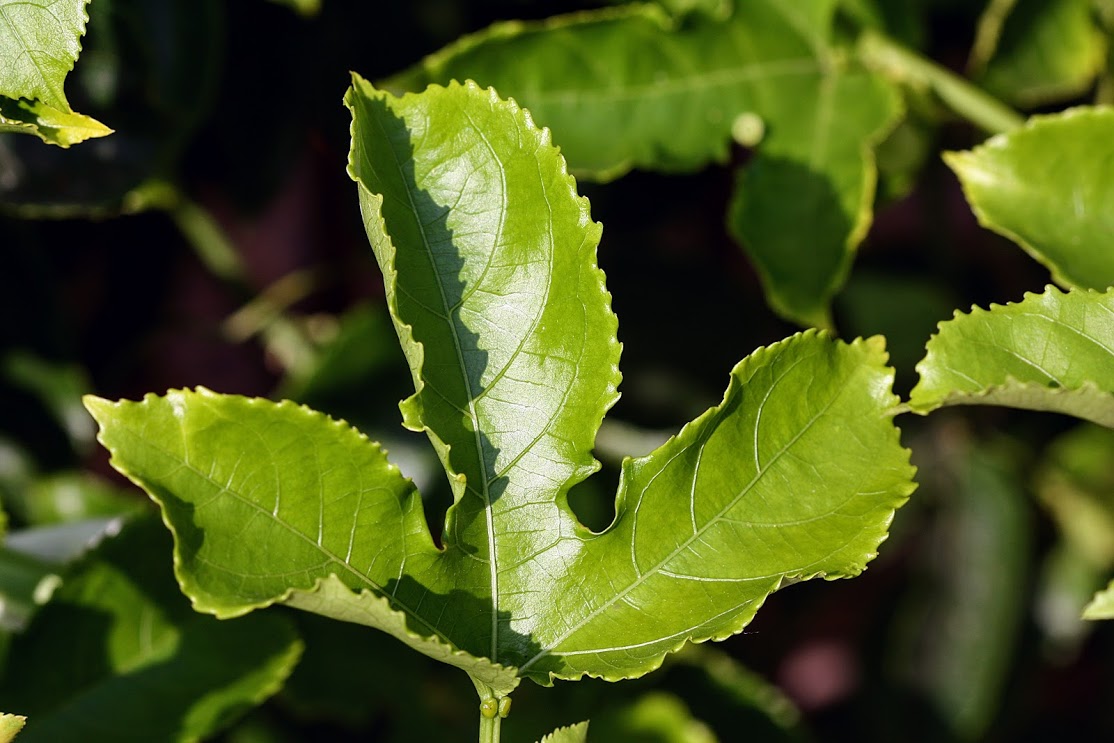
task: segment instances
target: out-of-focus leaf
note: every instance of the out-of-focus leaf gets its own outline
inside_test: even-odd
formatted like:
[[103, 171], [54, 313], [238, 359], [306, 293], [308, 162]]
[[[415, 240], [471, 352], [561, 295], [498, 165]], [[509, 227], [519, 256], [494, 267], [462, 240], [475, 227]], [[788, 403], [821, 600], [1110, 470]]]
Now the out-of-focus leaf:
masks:
[[719, 732], [724, 740], [729, 739], [732, 729], [746, 729], [750, 738], [761, 741], [776, 740], [783, 741], [805, 739], [800, 711], [789, 697], [774, 684], [744, 666], [728, 653], [706, 644], [691, 646], [677, 655], [668, 670], [673, 687], [679, 689], [694, 714]]
[[1082, 615], [1084, 619], [1093, 620], [1114, 619], [1114, 580], [1106, 589], [1097, 593], [1092, 600], [1084, 610]]
[[744, 628], [768, 594], [797, 579], [854, 577], [874, 558], [894, 513], [912, 490], [912, 471], [891, 416], [897, 402], [881, 338], [842, 344], [812, 330], [755, 352], [733, 369], [724, 398], [651, 455], [624, 463], [614, 525], [601, 535], [578, 525], [566, 503], [568, 489], [596, 469], [590, 447], [604, 413], [616, 397], [618, 347], [615, 318], [594, 256], [600, 232], [550, 141], [519, 107], [473, 85], [453, 85], [395, 99], [356, 78], [347, 99], [354, 116], [351, 173], [358, 184], [366, 228], [385, 278], [388, 303], [415, 381], [415, 394], [401, 404], [406, 426], [427, 432], [453, 485], [456, 501], [447, 514], [441, 549], [434, 545], [415, 490], [367, 439], [343, 424], [297, 406], [198, 391], [174, 391], [133, 403], [87, 398], [117, 467], [153, 495], [176, 534], [176, 574], [197, 608], [230, 617], [281, 601], [378, 626], [445, 661], [461, 666], [500, 697], [509, 691], [504, 671], [544, 683], [591, 674], [613, 679], [644, 675], [686, 642], [724, 638]]
[[[395, 735], [390, 740], [431, 740], [448, 737], [445, 731], [459, 718], [461, 725], [471, 732], [474, 725], [474, 706], [467, 693], [470, 686], [462, 677], [415, 654], [403, 644], [378, 632], [370, 632], [362, 625], [337, 621], [306, 612], [297, 612], [292, 615], [305, 646], [303, 656], [281, 692], [281, 699], [299, 718], [337, 723], [352, 729], [382, 728], [387, 725]], [[458, 681], [463, 682], [461, 690], [450, 684]]]
[[57, 565], [0, 546], [0, 632], [22, 632], [36, 611], [51, 598], [52, 594], [62, 582]]
[[957, 312], [953, 319], [940, 324], [938, 333], [927, 343], [927, 356], [916, 366], [921, 378], [910, 394], [909, 407], [922, 415], [945, 405], [996, 405], [1065, 413], [1114, 428], [1114, 290], [1102, 294], [1093, 291], [1075, 290], [1065, 294], [1051, 285], [1041, 294], [1027, 294], [1023, 302], [992, 306], [989, 311], [976, 307], [967, 315]]
[[971, 151], [947, 153], [944, 158], [960, 178], [966, 196], [982, 225], [1013, 240], [1052, 272], [1053, 279], [1061, 284], [1102, 290], [1114, 285], [1114, 250], [1109, 237], [1114, 233], [1114, 179], [1110, 178], [1110, 165], [1114, 160], [1114, 108], [1080, 108], [1053, 115], [1032, 117], [1024, 128], [993, 138]]
[[86, 371], [76, 363], [66, 364], [50, 362], [25, 351], [15, 350], [4, 355], [0, 360], [0, 375], [12, 384], [29, 392], [38, 398], [69, 436], [78, 449], [93, 444], [97, 427], [81, 404], [81, 397], [91, 386]]
[[118, 518], [101, 518], [50, 526], [43, 526], [16, 531], [8, 535], [0, 549], [0, 629], [23, 631], [39, 608], [50, 600], [55, 592], [62, 584], [67, 565], [75, 561], [97, 546], [104, 538], [115, 536], [124, 522]]
[[417, 91], [429, 84], [468, 79], [495, 87], [527, 108], [536, 122], [555, 132], [571, 170], [579, 176], [607, 180], [634, 168], [689, 170], [726, 158], [737, 118], [744, 113], [759, 117], [770, 138], [809, 136], [795, 120], [803, 99], [817, 96], [830, 68], [825, 45], [833, 3], [828, 0], [809, 0], [790, 5], [762, 0], [744, 0], [726, 22], [696, 16], [679, 26], [656, 6], [636, 5], [559, 17], [537, 23], [505, 22], [458, 41], [390, 80], [389, 87]]
[[1061, 436], [1049, 446], [1036, 479], [1038, 496], [1051, 513], [1065, 539], [1094, 565], [1107, 570], [1114, 568], [1114, 429], [1084, 424]]
[[[1079, 609], [1102, 583], [1114, 568], [1114, 429], [1084, 424], [1056, 439], [1048, 448], [1036, 479], [1038, 495], [1053, 517], [1061, 534], [1062, 544], [1050, 566], [1060, 568], [1056, 574], [1049, 571], [1049, 581], [1056, 577], [1061, 582], [1045, 585], [1042, 597], [1041, 614], [1050, 631], [1057, 634], [1051, 639], [1068, 641], [1081, 635], [1083, 628], [1078, 625]], [[1086, 619], [1101, 618], [1095, 614], [1101, 610], [1088, 607], [1084, 614]], [[1063, 606], [1064, 598], [1078, 602], [1069, 607]]]
[[270, 0], [289, 7], [304, 16], [313, 16], [319, 13], [322, 5], [322, 0]]
[[569, 726], [559, 728], [544, 736], [538, 743], [586, 743], [589, 724], [588, 720]]
[[277, 691], [297, 660], [302, 647], [289, 623], [277, 615], [263, 615], [225, 623], [194, 613], [179, 594], [168, 565], [158, 557], [170, 548], [168, 535], [155, 519], [136, 522], [114, 539], [106, 541], [66, 582], [25, 633], [15, 638], [0, 683], [0, 696], [29, 715], [31, 721], [20, 740], [49, 743], [117, 741], [194, 741], [208, 737]]
[[879, 335], [886, 337], [892, 365], [898, 370], [898, 390], [908, 390], [913, 386], [912, 370], [924, 353], [924, 338], [930, 336], [938, 323], [952, 314], [957, 303], [946, 287], [928, 279], [860, 270], [854, 273], [836, 305], [842, 319], [842, 328], [848, 335], [865, 337]]
[[715, 743], [716, 738], [706, 725], [693, 718], [685, 704], [675, 695], [661, 691], [652, 691], [638, 697], [633, 701], [621, 707], [596, 716], [590, 721], [593, 737], [601, 741], [623, 741], [633, 743]]
[[25, 485], [6, 494], [8, 507], [26, 525], [45, 525], [85, 520], [100, 517], [128, 516], [144, 511], [148, 503], [88, 472], [61, 472], [56, 474], [32, 477]]
[[26, 722], [26, 717], [4, 713], [0, 713], [0, 743], [10, 743], [23, 728]]
[[1005, 3], [991, 2], [980, 21], [979, 36], [972, 62], [977, 81], [990, 92], [1016, 105], [1030, 107], [1072, 98], [1086, 92], [1094, 83], [1105, 62], [1106, 42], [1095, 22], [1091, 0], [1015, 0]]
[[782, 316], [804, 325], [831, 327], [830, 300], [845, 281], [857, 247], [872, 222], [876, 172], [872, 148], [890, 130], [901, 108], [896, 91], [880, 78], [864, 74], [833, 73], [824, 77], [815, 91], [771, 99], [770, 107], [780, 109], [772, 118], [783, 123], [781, 131], [765, 138], [752, 162], [738, 173], [728, 218], [729, 227], [751, 257], [762, 278], [769, 305]]
[[85, 7], [89, 0], [0, 0], [0, 132], [20, 132], [36, 134], [45, 142], [65, 147], [92, 137], [101, 137], [113, 131], [90, 117], [75, 113], [71, 108], [64, 91], [65, 80], [79, 55], [87, 18]]
[[896, 661], [906, 680], [924, 689], [952, 731], [962, 740], [980, 740], [998, 713], [1026, 609], [1032, 523], [1029, 501], [1016, 479], [1019, 457], [1006, 440], [977, 445], [960, 428], [943, 429], [933, 464], [922, 463], [922, 470], [935, 476], [924, 487], [936, 490], [942, 500], [934, 539], [929, 543], [928, 568], [931, 579], [918, 582], [910, 591], [933, 591], [909, 596], [917, 608], [905, 623], [907, 646]]

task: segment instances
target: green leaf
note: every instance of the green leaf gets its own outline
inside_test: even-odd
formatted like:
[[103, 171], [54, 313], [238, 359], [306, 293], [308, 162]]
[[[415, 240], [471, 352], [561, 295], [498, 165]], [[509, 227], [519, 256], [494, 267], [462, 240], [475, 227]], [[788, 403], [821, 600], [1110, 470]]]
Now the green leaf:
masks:
[[103, 137], [114, 131], [91, 117], [68, 110], [59, 110], [39, 101], [17, 100], [0, 96], [0, 132], [23, 133], [34, 134], [45, 142], [65, 148], [92, 138]]
[[26, 717], [10, 714], [0, 713], [0, 743], [10, 743], [23, 728], [26, 722]]
[[589, 726], [589, 721], [584, 721], [573, 725], [565, 727], [561, 727], [546, 735], [538, 743], [585, 743]]
[[89, 138], [108, 135], [112, 131], [93, 119], [73, 112], [64, 93], [64, 81], [81, 51], [80, 38], [85, 32], [87, 0], [0, 0], [0, 131], [25, 131], [39, 135], [44, 141], [65, 147]]
[[80, 54], [80, 37], [84, 34], [87, 18], [85, 7], [89, 0], [0, 0], [0, 71], [0, 96], [36, 99], [56, 109], [68, 111], [69, 107], [63, 89], [64, 80]]
[[982, 225], [1017, 242], [1035, 259], [1050, 269], [1054, 280], [1061, 284], [1103, 290], [1114, 284], [1114, 254], [1109, 239], [1114, 229], [1114, 218], [1108, 206], [1114, 202], [1114, 184], [1106, 164], [1114, 157], [1114, 108], [1076, 108], [1060, 114], [1032, 117], [1025, 128], [995, 137], [971, 151], [947, 153], [944, 158], [960, 178], [968, 200]]
[[910, 393], [909, 408], [923, 415], [940, 407], [952, 405], [997, 405], [1069, 414], [1114, 428], [1114, 292], [1073, 291], [1066, 294], [1050, 286], [1041, 294], [1027, 294], [1023, 302], [992, 306], [989, 311], [975, 307], [967, 316], [959, 313], [951, 320], [941, 323], [937, 334], [927, 343], [927, 354], [917, 367], [921, 379]]
[[952, 424], [938, 450], [918, 449], [925, 474], [924, 489], [934, 491], [938, 515], [921, 554], [927, 579], [909, 583], [909, 606], [901, 623], [906, 651], [889, 657], [909, 684], [921, 688], [958, 740], [983, 740], [1000, 708], [1010, 678], [1028, 606], [1033, 532], [1032, 506], [1017, 475], [1023, 454], [1003, 436], [988, 443], [974, 442], [961, 426]]
[[793, 97], [772, 97], [771, 106], [781, 109], [771, 117], [783, 123], [780, 132], [771, 132], [748, 167], [737, 172], [735, 192], [729, 207], [728, 224], [733, 235], [744, 246], [760, 274], [770, 307], [786, 318], [803, 325], [831, 328], [830, 301], [846, 280], [856, 248], [871, 225], [877, 172], [872, 149], [893, 126], [902, 107], [893, 88], [880, 78], [860, 73], [833, 73], [823, 78], [816, 90], [799, 92]]
[[[566, 502], [568, 489], [595, 470], [591, 443], [618, 384], [616, 324], [594, 255], [600, 232], [548, 138], [519, 107], [473, 85], [453, 85], [395, 99], [357, 78], [346, 99], [354, 114], [351, 173], [357, 181], [367, 231], [385, 278], [389, 307], [414, 377], [416, 393], [401, 404], [406, 426], [427, 432], [450, 478], [455, 496], [438, 549], [430, 536], [417, 494], [378, 448], [348, 426], [291, 404], [179, 390], [134, 403], [87, 399], [115, 465], [155, 498], [175, 535], [178, 580], [198, 609], [229, 617], [280, 601], [388, 629], [422, 651], [461, 666], [500, 696], [510, 691], [505, 668], [544, 684], [587, 674], [612, 679], [643, 675], [686, 642], [726, 638], [745, 627], [769, 592], [799, 579], [855, 576], [874, 555], [894, 512], [912, 490], [912, 470], [891, 418], [896, 402], [881, 338], [844, 344], [812, 331], [760, 350], [734, 368], [725, 399], [649, 456], [624, 462], [615, 523], [600, 535], [578, 525]], [[444, 644], [475, 657], [444, 655]]]
[[514, 97], [557, 135], [574, 174], [606, 181], [632, 169], [689, 170], [727, 158], [732, 140], [759, 149], [756, 159], [739, 177], [728, 223], [758, 267], [772, 308], [801, 325], [831, 326], [827, 305], [846, 277], [854, 251], [870, 224], [876, 175], [871, 149], [895, 123], [902, 108], [895, 89], [884, 80], [838, 60], [830, 46], [833, 3], [827, 0], [791, 3], [751, 0], [737, 3], [731, 17], [721, 21], [699, 14], [677, 24], [654, 6], [642, 5], [560, 17], [539, 23], [501, 23], [435, 53], [391, 83], [415, 91], [429, 83], [471, 79]]
[[1029, 107], [1065, 100], [1085, 94], [1094, 83], [1105, 62], [1106, 42], [1095, 22], [1091, 0], [1014, 0], [1006, 3], [996, 2], [990, 4], [979, 25], [979, 32], [972, 61], [978, 82], [991, 93], [1013, 104]]
[[132, 523], [116, 539], [108, 540], [60, 587], [53, 601], [41, 610], [26, 633], [15, 637], [0, 686], [0, 696], [32, 718], [20, 741], [97, 743], [101, 741], [194, 741], [207, 738], [277, 691], [299, 657], [301, 645], [288, 621], [276, 615], [261, 615], [227, 623], [193, 613], [179, 594], [166, 561], [157, 558], [171, 548], [167, 534], [155, 519]]
[[322, 0], [271, 0], [274, 2], [290, 7], [291, 9], [304, 16], [315, 16], [320, 12], [321, 8]]
[[529, 109], [536, 122], [553, 130], [574, 174], [606, 181], [635, 168], [693, 170], [713, 161], [726, 161], [736, 120], [743, 114], [758, 115], [771, 135], [793, 121], [771, 120], [803, 96], [816, 96], [829, 60], [822, 54], [833, 5], [830, 0], [810, 0], [789, 5], [765, 0], [739, 2], [730, 20], [720, 22], [698, 14], [679, 25], [656, 5], [639, 4], [556, 17], [542, 22], [501, 22], [444, 48], [390, 81], [390, 87], [418, 91], [429, 84], [468, 79], [494, 87]]
[[1114, 619], [1114, 581], [1112, 581], [1108, 587], [1102, 591], [1096, 593], [1090, 604], [1085, 608], [1082, 615], [1084, 619], [1093, 620]]

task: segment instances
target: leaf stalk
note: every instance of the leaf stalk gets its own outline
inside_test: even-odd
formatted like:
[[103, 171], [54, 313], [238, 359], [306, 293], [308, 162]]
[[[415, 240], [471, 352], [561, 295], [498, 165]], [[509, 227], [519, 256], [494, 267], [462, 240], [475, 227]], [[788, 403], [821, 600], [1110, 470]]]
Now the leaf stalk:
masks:
[[860, 38], [857, 51], [860, 61], [868, 68], [900, 84], [929, 90], [953, 112], [987, 132], [993, 134], [1008, 132], [1020, 128], [1026, 120], [1022, 115], [962, 77], [906, 48], [876, 31], [866, 30]]

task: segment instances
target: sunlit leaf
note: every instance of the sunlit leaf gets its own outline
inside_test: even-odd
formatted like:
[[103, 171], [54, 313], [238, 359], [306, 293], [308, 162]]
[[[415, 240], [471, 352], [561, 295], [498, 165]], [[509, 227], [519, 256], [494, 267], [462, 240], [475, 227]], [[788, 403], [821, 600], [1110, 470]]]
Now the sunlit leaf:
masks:
[[199, 610], [231, 617], [278, 601], [386, 629], [423, 652], [461, 667], [500, 697], [513, 687], [505, 671], [543, 683], [587, 674], [612, 679], [643, 675], [688, 641], [726, 638], [744, 628], [769, 593], [797, 580], [856, 576], [875, 554], [895, 510], [912, 491], [911, 468], [892, 421], [896, 400], [881, 338], [842, 344], [812, 330], [759, 350], [734, 367], [724, 399], [652, 454], [623, 464], [614, 525], [597, 535], [577, 523], [565, 501], [569, 488], [597, 469], [590, 450], [604, 413], [618, 396], [616, 321], [594, 257], [600, 232], [548, 138], [519, 107], [473, 85], [453, 85], [395, 99], [357, 78], [346, 99], [354, 114], [351, 174], [357, 182], [367, 231], [385, 278], [389, 308], [414, 378], [416, 393], [401, 404], [405, 426], [428, 432], [456, 495], [439, 545], [431, 538], [417, 493], [374, 444], [346, 425], [292, 404], [181, 390], [131, 403], [87, 399], [115, 465], [157, 500], [176, 538], [176, 566], [182, 586]]
[[921, 378], [910, 394], [909, 408], [922, 414], [947, 405], [997, 405], [1065, 413], [1114, 428], [1114, 290], [1103, 294], [1079, 289], [1066, 294], [1051, 286], [1041, 294], [1028, 294], [1021, 303], [992, 306], [990, 310], [977, 309], [940, 324], [938, 333], [929, 341], [925, 358], [916, 366]]
[[559, 728], [544, 736], [538, 743], [586, 743], [589, 724], [588, 720], [569, 726]]
[[1096, 594], [1089, 605], [1084, 609], [1083, 618], [1091, 620], [1114, 619], [1114, 580], [1106, 589]]
[[960, 178], [969, 202], [983, 225], [1011, 239], [1049, 269], [1059, 284], [1104, 290], [1114, 284], [1114, 248], [1109, 237], [1114, 233], [1114, 179], [1110, 179], [1110, 162], [1114, 161], [1114, 108], [1076, 108], [1060, 114], [1033, 117], [1025, 128], [995, 137], [971, 151], [947, 153], [944, 158]]
[[23, 728], [26, 722], [26, 717], [4, 713], [0, 713], [0, 743], [10, 743]]
[[103, 137], [114, 131], [92, 118], [72, 111], [56, 109], [40, 101], [16, 100], [0, 97], [0, 132], [27, 133], [34, 134], [47, 143], [58, 145], [64, 148], [92, 138]]
[[21, 131], [36, 134], [47, 142], [65, 147], [92, 137], [104, 136], [112, 131], [93, 119], [73, 112], [64, 93], [64, 83], [81, 50], [80, 38], [84, 34], [87, 18], [85, 7], [89, 0], [0, 0], [0, 131]]

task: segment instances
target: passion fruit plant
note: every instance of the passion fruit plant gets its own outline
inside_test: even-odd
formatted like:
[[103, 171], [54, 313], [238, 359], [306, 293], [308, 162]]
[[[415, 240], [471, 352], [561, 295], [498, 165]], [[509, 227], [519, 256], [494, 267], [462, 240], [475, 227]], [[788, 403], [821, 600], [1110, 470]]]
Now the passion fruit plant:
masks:
[[357, 181], [366, 229], [384, 276], [390, 312], [413, 375], [415, 394], [400, 404], [406, 427], [427, 433], [451, 482], [454, 498], [439, 545], [430, 534], [419, 495], [379, 447], [346, 425], [292, 404], [183, 390], [133, 403], [87, 399], [115, 465], [156, 500], [176, 538], [175, 562], [178, 579], [197, 609], [227, 618], [279, 603], [387, 631], [426, 654], [467, 671], [481, 699], [480, 740], [496, 740], [512, 692], [523, 677], [545, 684], [589, 675], [615, 680], [645, 675], [685, 643], [723, 638], [743, 630], [769, 593], [790, 582], [857, 575], [874, 555], [896, 510], [913, 489], [912, 471], [892, 419], [896, 404], [881, 339], [843, 343], [811, 330], [753, 354], [735, 367], [723, 400], [650, 455], [624, 464], [613, 525], [596, 535], [578, 523], [567, 504], [568, 490], [598, 467], [590, 452], [604, 412], [617, 400], [619, 351], [615, 320], [594, 252], [601, 236], [557, 149], [523, 109], [471, 83], [395, 98], [357, 77], [345, 100], [354, 114], [350, 174]]
[[[21, 740], [195, 740], [211, 736], [287, 684], [314, 632], [350, 636], [265, 607], [280, 605], [374, 629], [469, 675], [479, 696], [479, 740], [497, 740], [520, 680], [632, 679], [650, 673], [682, 647], [740, 633], [772, 592], [799, 580], [855, 576], [871, 561], [915, 484], [894, 416], [967, 404], [1061, 412], [1093, 423], [1056, 440], [1040, 470], [1038, 492], [1089, 571], [1077, 595], [1114, 567], [1110, 429], [1114, 426], [1114, 263], [1110, 245], [1114, 127], [1107, 51], [1114, 12], [1105, 1], [990, 2], [979, 22], [969, 71], [993, 96], [894, 40], [908, 30], [898, 12], [867, 0], [663, 0], [580, 12], [540, 21], [501, 23], [463, 38], [375, 85], [354, 74], [345, 102], [353, 117], [348, 165], [414, 391], [400, 406], [405, 427], [427, 434], [453, 493], [442, 521], [380, 446], [346, 423], [297, 404], [183, 388], [134, 402], [85, 397], [115, 467], [155, 500], [174, 540], [148, 518], [121, 528], [119, 494], [80, 486], [82, 525], [12, 532], [0, 556], [0, 708], [31, 715]], [[732, 369], [724, 398], [646, 456], [623, 460], [612, 523], [595, 531], [579, 523], [568, 497], [599, 468], [593, 450], [620, 383], [618, 325], [596, 256], [602, 234], [574, 180], [607, 182], [633, 170], [689, 171], [738, 159], [726, 226], [753, 262], [771, 310], [809, 329], [751, 353]], [[839, 341], [832, 307], [872, 221], [880, 171], [896, 193], [914, 181], [931, 145], [924, 132], [950, 116], [997, 135], [972, 150], [945, 154], [981, 224], [1021, 245], [1058, 283], [1013, 303], [954, 314], [929, 341], [907, 401], [897, 397], [883, 337]], [[154, 96], [174, 117], [166, 150], [118, 172], [93, 200], [43, 197], [42, 185], [77, 186], [0, 139], [0, 188], [14, 189], [8, 205], [24, 216], [164, 210], [194, 239], [213, 273], [241, 281], [235, 250], [208, 251], [215, 229], [167, 178], [197, 114], [202, 83]], [[84, 26], [86, 2], [0, 2], [0, 128], [64, 146], [110, 131], [70, 109], [62, 90]], [[975, 739], [985, 730], [1004, 661], [986, 662], [990, 644], [979, 648], [980, 668], [937, 696], [957, 735]], [[973, 454], [961, 495], [996, 509], [1002, 534], [1018, 534], [994, 455]], [[72, 479], [30, 497], [10, 494], [11, 473], [0, 466], [0, 496], [27, 523], [61, 520]], [[57, 376], [28, 358], [4, 357], [3, 374], [63, 401], [90, 384], [79, 374]], [[1093, 90], [1096, 103], [1026, 119], [1004, 104], [1047, 106]], [[1085, 608], [1087, 618], [1114, 618], [1114, 582]], [[59, 648], [80, 657], [56, 675], [39, 660]], [[546, 741], [584, 740], [587, 724], [555, 730]], [[0, 714], [0, 742], [19, 732], [23, 719]], [[196, 612], [179, 601], [163, 555], [172, 551], [174, 576]], [[289, 340], [294, 324], [277, 311], [273, 327]], [[1003, 537], [1001, 553], [1011, 560], [1018, 546]], [[141, 143], [134, 128], [111, 136]], [[1006, 563], [987, 575], [1017, 576]]]

